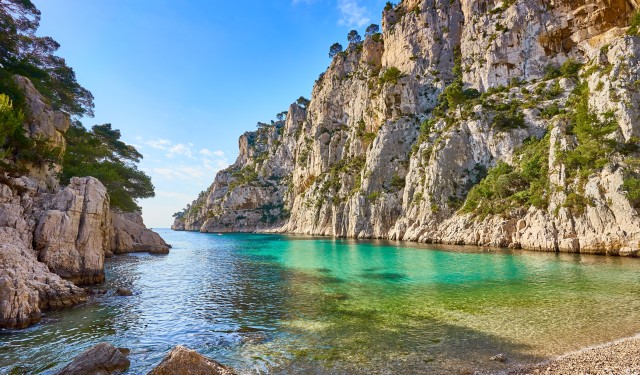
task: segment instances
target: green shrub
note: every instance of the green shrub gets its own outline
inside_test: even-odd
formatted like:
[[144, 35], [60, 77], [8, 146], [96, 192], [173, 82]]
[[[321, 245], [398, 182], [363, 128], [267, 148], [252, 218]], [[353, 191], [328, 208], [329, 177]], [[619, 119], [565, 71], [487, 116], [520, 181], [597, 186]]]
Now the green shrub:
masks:
[[0, 170], [13, 173], [24, 173], [27, 165], [34, 165], [41, 166], [47, 163], [56, 163], [60, 161], [61, 157], [61, 150], [51, 146], [45, 139], [32, 139], [28, 137], [23, 126], [25, 118], [21, 110], [14, 108], [12, 100], [6, 94], [0, 94]]
[[516, 106], [513, 106], [507, 110], [503, 112], [501, 111], [496, 113], [492, 122], [492, 127], [500, 131], [506, 131], [525, 127], [524, 115], [518, 110]]
[[626, 175], [622, 187], [625, 194], [630, 203], [636, 208], [640, 207], [640, 178], [632, 175]]
[[566, 78], [576, 78], [578, 77], [578, 73], [583, 64], [579, 63], [572, 59], [568, 59], [561, 65], [560, 70], [561, 75]]
[[404, 188], [405, 186], [405, 178], [401, 177], [397, 175], [394, 175], [391, 180], [390, 182], [390, 186], [396, 191], [398, 191]]
[[561, 153], [561, 159], [566, 165], [569, 177], [579, 176], [583, 182], [590, 175], [607, 164], [610, 156], [618, 143], [607, 136], [618, 129], [618, 124], [614, 114], [610, 112], [602, 115], [602, 119], [596, 114], [589, 110], [589, 90], [586, 83], [582, 83], [576, 89], [568, 105], [574, 109], [570, 116], [570, 130], [575, 136], [577, 140], [577, 146], [572, 150]]
[[640, 24], [640, 12], [636, 12], [633, 16], [630, 25], [629, 29], [627, 30], [627, 34], [630, 35], [637, 35], [639, 34]]
[[544, 72], [545, 73], [543, 79], [546, 80], [554, 79], [559, 77], [562, 76], [562, 72], [555, 66], [550, 64], [545, 67]]
[[379, 79], [381, 84], [388, 83], [390, 83], [397, 84], [398, 80], [398, 79], [402, 77], [402, 73], [401, 72], [398, 68], [394, 67], [388, 67], [383, 74]]
[[482, 216], [497, 214], [503, 214], [513, 207], [532, 206], [539, 208], [546, 208], [548, 204], [548, 164], [549, 134], [541, 139], [527, 139], [517, 151], [514, 160], [514, 167], [501, 161], [488, 171], [486, 176], [470, 190], [462, 207], [462, 212], [469, 213], [473, 212]]

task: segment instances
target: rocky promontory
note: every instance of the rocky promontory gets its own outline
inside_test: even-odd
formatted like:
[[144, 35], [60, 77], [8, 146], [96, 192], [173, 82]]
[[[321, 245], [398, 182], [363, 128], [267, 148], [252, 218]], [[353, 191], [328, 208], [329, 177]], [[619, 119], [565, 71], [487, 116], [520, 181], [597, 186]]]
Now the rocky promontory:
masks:
[[520, 248], [537, 250], [637, 256], [640, 249], [640, 178], [638, 141], [640, 134], [640, 90], [639, 2], [629, 0], [531, 1], [463, 0], [406, 0], [384, 7], [380, 32], [369, 32], [362, 41], [355, 40], [333, 57], [330, 65], [314, 84], [311, 101], [300, 100], [289, 108], [286, 118], [240, 136], [238, 160], [217, 175], [212, 185], [177, 215], [172, 229], [209, 232], [262, 231]]
[[[104, 184], [92, 177], [74, 177], [67, 186], [61, 187], [56, 176], [61, 167], [52, 163], [40, 166], [33, 165], [22, 173], [0, 173], [0, 328], [24, 328], [39, 321], [43, 311], [73, 306], [87, 300], [87, 294], [80, 286], [104, 282], [104, 261], [107, 256], [137, 251], [145, 251], [153, 253], [168, 253], [169, 247], [158, 234], [146, 228], [139, 213], [124, 213], [110, 209], [110, 199]], [[26, 115], [28, 136], [42, 140], [59, 150], [64, 150], [65, 144], [64, 132], [69, 128], [69, 118], [67, 114], [52, 109], [40, 95], [27, 78], [16, 76], [16, 81], [24, 92], [28, 111]]]

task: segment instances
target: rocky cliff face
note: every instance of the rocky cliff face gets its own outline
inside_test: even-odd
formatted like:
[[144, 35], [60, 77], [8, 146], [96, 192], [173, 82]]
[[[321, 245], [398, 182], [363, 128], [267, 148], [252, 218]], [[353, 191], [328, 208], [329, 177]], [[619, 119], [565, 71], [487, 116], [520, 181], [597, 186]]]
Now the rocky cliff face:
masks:
[[244, 135], [240, 141], [240, 156], [234, 165], [217, 175], [214, 184], [177, 218], [173, 229], [217, 232], [265, 230], [310, 234], [496, 246], [636, 256], [639, 246], [637, 143], [640, 130], [638, 103], [640, 38], [626, 29], [639, 3], [626, 0], [503, 1], [481, 0], [406, 0], [383, 11], [381, 35], [370, 35], [334, 58], [328, 70], [316, 81], [308, 108], [292, 106], [284, 124]]
[[[104, 281], [104, 258], [113, 254], [137, 251], [147, 251], [157, 253], [167, 253], [169, 247], [158, 235], [145, 227], [138, 213], [126, 214], [111, 212], [106, 188], [96, 179], [91, 177], [73, 178], [68, 186], [60, 188], [56, 176], [59, 167], [55, 165], [31, 169], [28, 176], [12, 177], [0, 172], [0, 328], [23, 328], [40, 320], [42, 311], [72, 306], [87, 300], [86, 291], [76, 285], [96, 284]], [[31, 137], [45, 139], [58, 148], [65, 148], [64, 133], [69, 128], [69, 120], [66, 114], [52, 110], [28, 80], [17, 76], [18, 82], [25, 92], [28, 106], [28, 133]]]

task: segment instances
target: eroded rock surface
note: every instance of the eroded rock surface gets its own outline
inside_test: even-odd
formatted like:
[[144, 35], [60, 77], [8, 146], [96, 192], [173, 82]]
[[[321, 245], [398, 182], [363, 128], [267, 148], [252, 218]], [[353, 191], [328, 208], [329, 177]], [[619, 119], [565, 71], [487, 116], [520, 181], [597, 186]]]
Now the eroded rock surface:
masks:
[[121, 254], [135, 252], [148, 252], [154, 254], [165, 254], [169, 253], [169, 245], [155, 232], [147, 228], [144, 224], [141, 214], [136, 212], [128, 213], [117, 212], [113, 211], [111, 215], [111, 251], [115, 254]]
[[[383, 11], [381, 35], [368, 35], [361, 45], [352, 45], [337, 56], [315, 83], [309, 105], [292, 105], [285, 121], [243, 135], [240, 140], [240, 155], [234, 165], [218, 174], [212, 186], [175, 218], [174, 229], [210, 232], [241, 231], [271, 231], [347, 237], [392, 239], [635, 256], [640, 248], [638, 205], [624, 181], [637, 174], [635, 144], [640, 133], [639, 91], [640, 73], [640, 36], [627, 34], [627, 26], [640, 5], [637, 1], [617, 0], [546, 1], [440, 0], [406, 0]], [[547, 175], [541, 204], [520, 203], [496, 215], [461, 209], [469, 193], [499, 162], [514, 166], [524, 157], [519, 153], [530, 140], [546, 141], [544, 169]], [[566, 155], [583, 144], [573, 130], [579, 97], [586, 90], [591, 122], [615, 118], [617, 129], [595, 142], [603, 146], [617, 144], [593, 169], [588, 160], [581, 166], [569, 166]], [[457, 98], [441, 94], [459, 83], [462, 91]], [[569, 72], [571, 64], [582, 64], [579, 71]], [[447, 107], [457, 99], [458, 110]]]
[[[73, 177], [67, 187], [60, 188], [56, 175], [60, 167], [54, 165], [29, 169], [25, 176], [15, 177], [0, 172], [0, 328], [23, 328], [40, 320], [42, 311], [72, 306], [87, 300], [86, 292], [75, 285], [101, 283], [104, 279], [104, 259], [114, 251], [129, 250], [167, 253], [168, 247], [157, 234], [146, 229], [139, 214], [112, 214], [109, 207], [109, 197], [106, 189], [97, 179], [90, 177]], [[16, 76], [16, 81], [24, 91], [27, 108], [25, 128], [28, 136], [48, 142], [62, 151], [65, 146], [64, 134], [69, 126], [68, 114], [52, 109], [35, 89], [28, 79]], [[117, 227], [112, 227], [112, 217], [116, 219]]]
[[91, 177], [83, 178], [73, 177], [68, 186], [55, 194], [45, 205], [45, 210], [42, 214], [35, 232], [34, 244], [39, 260], [46, 264], [51, 271], [77, 284], [94, 284], [104, 281], [104, 257], [110, 246], [109, 241], [110, 221], [109, 198], [105, 187], [96, 179]]
[[130, 362], [126, 355], [128, 354], [128, 350], [124, 349], [119, 349], [108, 343], [100, 343], [80, 354], [68, 365], [55, 374], [58, 375], [101, 375], [122, 374], [129, 368]]
[[42, 310], [62, 308], [72, 306], [85, 301], [87, 298], [84, 290], [50, 272], [47, 266], [37, 260], [35, 253], [20, 240], [20, 234], [13, 228], [1, 227], [0, 232], [0, 328], [24, 328], [41, 320]]
[[182, 346], [178, 346], [171, 350], [159, 365], [151, 371], [148, 375], [232, 375], [236, 373], [233, 370], [217, 362], [207, 358], [194, 351]]

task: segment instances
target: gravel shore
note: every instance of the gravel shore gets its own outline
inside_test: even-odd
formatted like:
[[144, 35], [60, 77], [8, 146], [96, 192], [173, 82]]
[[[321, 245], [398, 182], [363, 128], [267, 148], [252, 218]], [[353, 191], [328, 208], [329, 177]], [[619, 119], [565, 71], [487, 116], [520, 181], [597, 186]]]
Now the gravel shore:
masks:
[[523, 367], [509, 371], [508, 374], [518, 375], [523, 374], [589, 374], [591, 375], [602, 374], [640, 375], [640, 334], [632, 337], [619, 340], [595, 347], [588, 348], [561, 356], [552, 360], [535, 365]]

